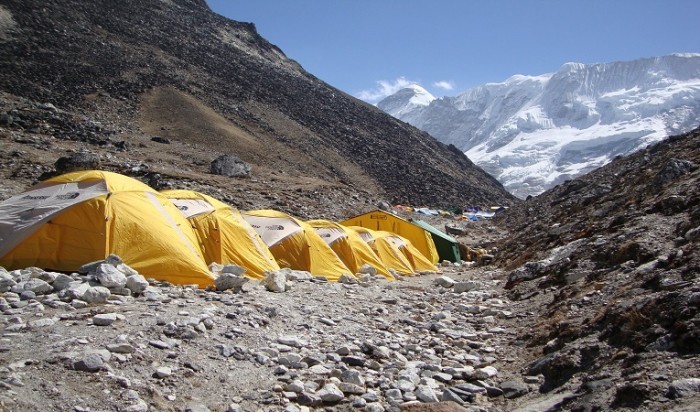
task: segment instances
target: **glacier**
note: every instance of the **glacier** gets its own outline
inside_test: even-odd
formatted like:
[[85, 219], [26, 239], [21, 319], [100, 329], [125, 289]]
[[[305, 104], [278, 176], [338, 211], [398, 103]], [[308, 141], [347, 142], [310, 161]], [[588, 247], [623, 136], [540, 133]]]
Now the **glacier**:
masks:
[[538, 194], [551, 187], [604, 165], [619, 155], [626, 155], [672, 135], [688, 131], [700, 125], [700, 54], [685, 53], [621, 62], [591, 64], [565, 63], [558, 71], [537, 76], [515, 75], [500, 83], [488, 83], [465, 91], [456, 96], [437, 98], [418, 85], [405, 88], [377, 103], [380, 109], [427, 132], [442, 142], [456, 146], [474, 162], [499, 180], [508, 191], [521, 198]]

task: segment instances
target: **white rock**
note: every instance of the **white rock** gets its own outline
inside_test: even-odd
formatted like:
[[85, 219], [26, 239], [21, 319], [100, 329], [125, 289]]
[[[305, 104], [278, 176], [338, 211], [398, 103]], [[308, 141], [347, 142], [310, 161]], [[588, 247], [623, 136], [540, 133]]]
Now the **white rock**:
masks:
[[102, 286], [109, 288], [123, 288], [126, 284], [126, 278], [125, 274], [120, 271], [114, 266], [110, 264], [106, 263], [102, 263], [95, 268], [95, 276]]
[[88, 288], [81, 297], [82, 300], [90, 304], [96, 304], [105, 303], [111, 294], [110, 290], [105, 287], [99, 286], [91, 287], [90, 288], [88, 284]]
[[492, 366], [488, 366], [481, 368], [477, 369], [474, 373], [474, 377], [481, 380], [485, 379], [489, 379], [497, 375], [498, 372], [496, 368]]
[[128, 277], [127, 278], [125, 286], [133, 293], [142, 293], [148, 288], [149, 284], [145, 277], [139, 274], [135, 274]]
[[32, 278], [24, 282], [23, 289], [33, 292], [37, 295], [41, 295], [53, 292], [53, 288], [50, 284], [43, 280], [38, 278]]
[[115, 313], [107, 313], [103, 314], [99, 314], [94, 316], [92, 320], [93, 320], [93, 324], [97, 326], [108, 326], [114, 323], [117, 319], [117, 314]]
[[321, 388], [316, 394], [316, 395], [320, 397], [324, 402], [333, 403], [341, 401], [345, 397], [343, 393], [336, 385], [332, 383], [328, 383]]
[[441, 287], [448, 288], [453, 287], [456, 283], [456, 281], [455, 281], [449, 277], [445, 276], [442, 276], [435, 279], [434, 282], [436, 285]]
[[153, 376], [157, 378], [161, 379], [172, 376], [172, 369], [169, 367], [158, 367], [155, 372]]
[[415, 390], [415, 394], [418, 399], [423, 402], [430, 403], [435, 403], [440, 401], [436, 393], [432, 387], [426, 385], [424, 386], [420, 386]]
[[269, 291], [279, 293], [283, 292], [287, 290], [287, 277], [283, 271], [275, 271], [273, 272], [267, 272], [265, 277], [262, 282], [262, 285]]

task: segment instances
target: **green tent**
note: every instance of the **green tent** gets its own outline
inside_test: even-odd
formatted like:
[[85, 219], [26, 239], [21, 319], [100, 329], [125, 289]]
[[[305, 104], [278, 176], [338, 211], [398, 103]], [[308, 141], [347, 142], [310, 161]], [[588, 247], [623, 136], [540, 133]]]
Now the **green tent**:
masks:
[[460, 262], [461, 258], [457, 240], [427, 223], [421, 220], [412, 220], [411, 222], [416, 225], [419, 226], [431, 234], [433, 240], [439, 256], [440, 261], [447, 260], [453, 262]]

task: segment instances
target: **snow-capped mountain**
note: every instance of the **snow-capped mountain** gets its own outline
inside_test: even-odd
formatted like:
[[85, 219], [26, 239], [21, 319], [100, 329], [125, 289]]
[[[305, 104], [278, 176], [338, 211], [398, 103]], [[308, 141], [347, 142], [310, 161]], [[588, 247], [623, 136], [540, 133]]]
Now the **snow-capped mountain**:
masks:
[[501, 83], [489, 83], [466, 91], [454, 97], [435, 98], [418, 85], [407, 88], [379, 102], [377, 106], [388, 113], [425, 131], [442, 141], [454, 145], [465, 152], [469, 158], [498, 179], [512, 193], [520, 197], [537, 194], [561, 182], [606, 164], [616, 156], [628, 154], [673, 134], [685, 132], [700, 125], [700, 54], [675, 54], [661, 57], [601, 64], [566, 63], [557, 72], [535, 76], [514, 75]]

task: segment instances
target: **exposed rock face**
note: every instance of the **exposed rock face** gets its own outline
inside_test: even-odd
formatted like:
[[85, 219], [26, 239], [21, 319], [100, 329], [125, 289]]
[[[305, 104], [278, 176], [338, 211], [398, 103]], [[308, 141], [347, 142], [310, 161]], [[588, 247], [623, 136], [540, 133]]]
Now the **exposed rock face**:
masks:
[[[97, 2], [76, 0], [57, 2], [10, 0], [2, 6], [14, 21], [13, 30], [22, 34], [0, 43], [0, 90], [38, 102], [48, 102], [61, 109], [46, 113], [46, 121], [36, 121], [20, 111], [3, 113], [2, 124], [18, 130], [53, 131], [68, 138], [129, 151], [134, 134], [142, 133], [147, 143], [155, 133], [173, 143], [195, 144], [214, 152], [234, 152], [257, 170], [262, 165], [278, 174], [326, 180], [330, 183], [377, 190], [392, 202], [449, 206], [467, 204], [508, 204], [514, 200], [493, 178], [473, 165], [459, 150], [453, 150], [431, 137], [369, 105], [355, 99], [313, 77], [257, 33], [253, 24], [232, 21], [215, 14], [202, 2], [188, 0]], [[85, 132], [70, 128], [69, 123], [80, 116], [65, 116], [75, 111], [98, 118]], [[183, 99], [221, 121], [221, 125], [189, 110]], [[133, 127], [136, 120], [144, 121], [142, 129]], [[134, 165], [137, 173], [147, 169]], [[139, 130], [151, 131], [147, 136]]]
[[[700, 256], [697, 232], [700, 220], [700, 128], [687, 134], [675, 136], [626, 158], [619, 158], [602, 168], [550, 190], [509, 211], [495, 222], [514, 231], [499, 247], [498, 259], [508, 271], [506, 288], [515, 307], [522, 305], [533, 309], [539, 320], [530, 331], [521, 334], [520, 339], [541, 351], [530, 360], [529, 374], [543, 376], [541, 391], [550, 392], [567, 386], [573, 376], [587, 376], [585, 388], [592, 398], [583, 398], [569, 405], [574, 410], [598, 404], [592, 397], [609, 390], [612, 385], [607, 380], [625, 370], [630, 373], [648, 368], [655, 369], [665, 362], [684, 364], [684, 358], [696, 361], [700, 350], [700, 313], [698, 303]], [[614, 406], [638, 407], [662, 389], [650, 378], [618, 385], [615, 394]], [[688, 378], [683, 382], [696, 382], [697, 372], [679, 372], [681, 376], [659, 374], [669, 378]], [[671, 397], [688, 392], [675, 382], [668, 389]]]

